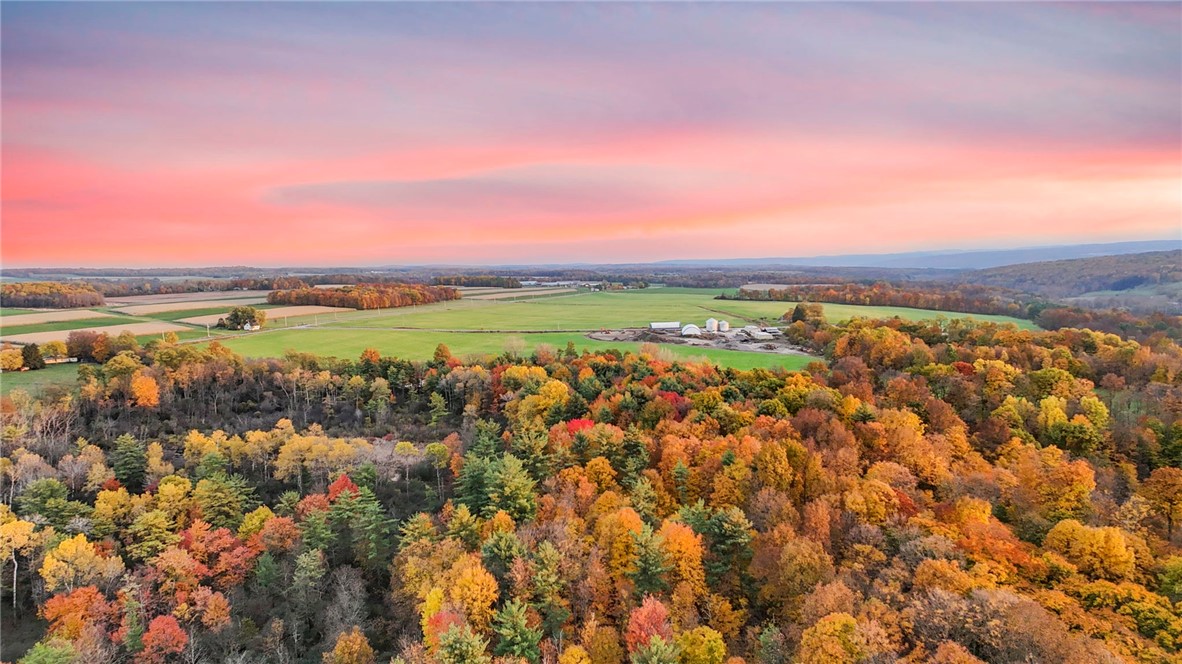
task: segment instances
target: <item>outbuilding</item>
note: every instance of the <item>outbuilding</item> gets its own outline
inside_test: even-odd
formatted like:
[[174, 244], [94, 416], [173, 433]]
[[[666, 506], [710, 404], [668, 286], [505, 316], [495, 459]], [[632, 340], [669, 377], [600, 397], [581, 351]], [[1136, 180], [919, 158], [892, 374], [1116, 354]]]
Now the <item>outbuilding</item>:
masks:
[[702, 332], [701, 328], [696, 325], [692, 324], [686, 324], [681, 330], [681, 336], [701, 336]]
[[705, 329], [707, 332], [714, 333], [719, 331], [719, 321], [712, 317], [707, 319], [705, 325]]
[[681, 328], [680, 322], [676, 321], [671, 321], [669, 322], [650, 322], [650, 330], [658, 331], [659, 330], [677, 330]]

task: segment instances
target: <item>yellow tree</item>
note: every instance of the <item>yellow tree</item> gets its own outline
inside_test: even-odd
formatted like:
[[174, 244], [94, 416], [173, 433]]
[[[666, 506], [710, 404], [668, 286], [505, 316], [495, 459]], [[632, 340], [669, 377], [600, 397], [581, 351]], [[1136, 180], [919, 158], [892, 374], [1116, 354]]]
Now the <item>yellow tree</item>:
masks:
[[33, 523], [17, 519], [13, 519], [0, 525], [0, 565], [11, 559], [13, 570], [12, 583], [13, 607], [16, 608], [17, 598], [17, 588], [19, 561], [19, 556], [29, 556], [36, 547], [38, 538], [34, 534], [35, 527]]
[[445, 575], [443, 584], [447, 591], [452, 604], [462, 609], [473, 627], [482, 630], [486, 630], [494, 613], [492, 608], [498, 596], [498, 587], [495, 577], [484, 568], [477, 554], [470, 554], [460, 558]]
[[325, 664], [375, 664], [375, 652], [358, 626], [354, 626], [351, 631], [340, 634], [333, 649], [329, 652], [324, 653], [323, 660]]
[[136, 406], [143, 408], [156, 408], [159, 404], [159, 386], [155, 379], [142, 371], [138, 371], [132, 377], [130, 383], [130, 390], [132, 399]]
[[43, 564], [39, 572], [45, 582], [47, 591], [54, 592], [60, 589], [71, 591], [78, 587], [86, 585], [97, 585], [111, 582], [124, 572], [124, 563], [119, 557], [102, 557], [84, 535], [79, 534], [74, 537], [64, 540], [53, 550], [46, 554]]

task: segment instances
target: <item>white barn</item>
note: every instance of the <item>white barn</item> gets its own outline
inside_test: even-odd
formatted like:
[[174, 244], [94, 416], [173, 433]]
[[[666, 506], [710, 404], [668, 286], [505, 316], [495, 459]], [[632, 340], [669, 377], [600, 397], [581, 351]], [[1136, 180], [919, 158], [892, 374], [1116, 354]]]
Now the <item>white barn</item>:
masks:
[[677, 330], [681, 328], [680, 322], [676, 321], [672, 321], [670, 322], [650, 322], [650, 330]]

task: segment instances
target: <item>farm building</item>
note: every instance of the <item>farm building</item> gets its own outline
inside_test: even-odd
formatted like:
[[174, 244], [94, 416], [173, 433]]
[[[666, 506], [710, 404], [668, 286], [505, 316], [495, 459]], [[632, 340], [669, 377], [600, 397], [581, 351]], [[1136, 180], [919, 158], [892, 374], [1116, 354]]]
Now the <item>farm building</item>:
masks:
[[719, 331], [719, 321], [712, 317], [707, 319], [705, 325], [705, 329], [707, 332], [714, 333]]
[[748, 325], [741, 329], [741, 332], [750, 338], [756, 340], [768, 340], [773, 338], [773, 335], [760, 329], [758, 326], [752, 325]]
[[681, 328], [680, 322], [674, 321], [670, 322], [650, 322], [650, 330], [677, 330]]
[[729, 321], [723, 320], [718, 322], [718, 332], [729, 332], [730, 328]]
[[686, 324], [681, 330], [681, 336], [701, 336], [702, 332], [701, 328], [696, 325], [692, 324]]

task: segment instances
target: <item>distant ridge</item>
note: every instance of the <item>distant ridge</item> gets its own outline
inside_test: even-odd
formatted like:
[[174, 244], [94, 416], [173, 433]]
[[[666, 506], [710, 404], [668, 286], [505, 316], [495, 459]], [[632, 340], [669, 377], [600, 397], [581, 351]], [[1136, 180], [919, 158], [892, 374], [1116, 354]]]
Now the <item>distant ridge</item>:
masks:
[[804, 257], [779, 257], [736, 259], [671, 260], [651, 263], [657, 265], [694, 267], [715, 266], [739, 267], [778, 265], [820, 267], [860, 267], [928, 269], [981, 269], [1025, 263], [1175, 250], [1182, 247], [1182, 239], [1076, 245], [1062, 245], [1001, 250], [969, 251], [957, 251], [951, 250], [878, 254], [859, 254]]

